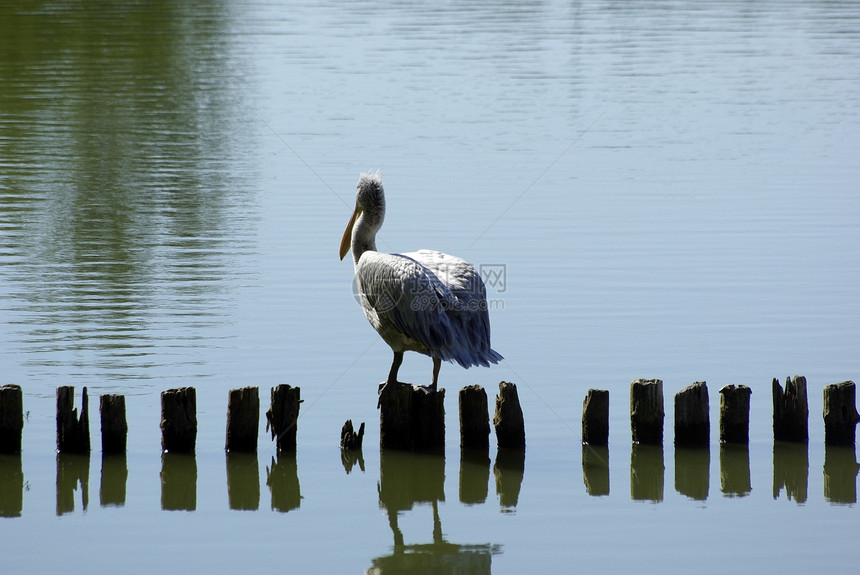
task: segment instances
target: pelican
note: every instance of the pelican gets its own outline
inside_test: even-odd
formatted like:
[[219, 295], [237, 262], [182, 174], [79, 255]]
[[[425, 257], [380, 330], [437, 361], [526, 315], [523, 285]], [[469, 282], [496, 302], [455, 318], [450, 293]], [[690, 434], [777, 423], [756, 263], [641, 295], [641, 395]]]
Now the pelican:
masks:
[[339, 252], [341, 261], [352, 250], [357, 291], [365, 315], [370, 323], [392, 350], [394, 357], [386, 382], [380, 387], [398, 384], [397, 377], [405, 351], [414, 351], [431, 357], [433, 364], [432, 381], [425, 389], [433, 394], [436, 390], [442, 360], [457, 363], [465, 368], [494, 364], [504, 358], [490, 347], [490, 328], [484, 283], [472, 265], [461, 259], [441, 252], [429, 250], [398, 254], [381, 253], [376, 250], [375, 237], [384, 220], [385, 200], [381, 177], [378, 173], [362, 173], [357, 184], [355, 207], [341, 241]]

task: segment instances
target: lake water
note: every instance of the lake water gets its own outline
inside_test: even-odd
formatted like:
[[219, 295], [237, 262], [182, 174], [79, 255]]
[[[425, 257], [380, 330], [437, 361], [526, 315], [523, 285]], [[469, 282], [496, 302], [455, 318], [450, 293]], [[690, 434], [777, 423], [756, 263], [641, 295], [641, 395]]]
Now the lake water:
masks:
[[[0, 6], [0, 380], [23, 386], [26, 417], [21, 457], [0, 457], [0, 535], [3, 573], [102, 572], [491, 572], [847, 572], [857, 565], [856, 451], [823, 448], [822, 387], [860, 377], [860, 161], [860, 4], [798, 0], [789, 2], [478, 2], [462, 3], [287, 2], [15, 2]], [[352, 265], [336, 256], [361, 170], [382, 171], [389, 209], [377, 246], [393, 253], [429, 247], [464, 257], [487, 272], [494, 346], [506, 359], [491, 369], [443, 366], [439, 384], [448, 390], [445, 458], [380, 452], [376, 386], [388, 374], [391, 353], [365, 320], [351, 292]], [[528, 449], [524, 460], [497, 455], [492, 437], [489, 458], [460, 460], [456, 390], [478, 383], [493, 397], [500, 380], [516, 382], [525, 416]], [[284, 382], [302, 388], [297, 455], [277, 454], [263, 428], [257, 456], [224, 455], [227, 390], [258, 385], [265, 411], [271, 387]], [[199, 427], [196, 456], [173, 458], [160, 454], [160, 391], [188, 385], [196, 386]], [[770, 380], [796, 374], [809, 380], [809, 446], [773, 445]], [[93, 443], [91, 458], [55, 455], [55, 389], [62, 384], [89, 388]], [[696, 380], [710, 384], [712, 442], [709, 450], [679, 451], [672, 446], [672, 395]], [[631, 379], [662, 378], [667, 411], [664, 448], [632, 446], [628, 407]], [[729, 383], [752, 387], [750, 450], [724, 449], [717, 443], [719, 388]], [[127, 458], [102, 460], [97, 407], [103, 393], [125, 394], [130, 428]], [[609, 450], [582, 450], [580, 434], [582, 401], [589, 387], [610, 390]], [[337, 440], [345, 419], [368, 423], [361, 462], [342, 461]], [[400, 379], [429, 383], [431, 360], [408, 353]]]

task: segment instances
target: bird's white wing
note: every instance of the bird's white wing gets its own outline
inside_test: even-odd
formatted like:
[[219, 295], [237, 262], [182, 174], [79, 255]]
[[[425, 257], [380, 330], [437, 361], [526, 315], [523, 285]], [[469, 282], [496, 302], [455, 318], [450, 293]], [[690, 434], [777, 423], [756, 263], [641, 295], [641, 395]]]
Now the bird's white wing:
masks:
[[369, 251], [363, 253], [356, 267], [356, 282], [364, 311], [372, 325], [392, 347], [402, 346], [450, 361], [460, 361], [450, 352], [455, 335], [451, 320], [444, 311], [448, 301], [453, 301], [451, 290], [416, 260], [407, 256]]
[[454, 344], [451, 352], [457, 362], [466, 367], [473, 365], [487, 366], [491, 363], [497, 363], [503, 357], [490, 348], [490, 326], [485, 286], [479, 274], [470, 263], [460, 258], [436, 251], [428, 250], [420, 250], [412, 253], [403, 254], [419, 263], [442, 284], [449, 290], [450, 296], [447, 300], [446, 314], [451, 322], [454, 335]]

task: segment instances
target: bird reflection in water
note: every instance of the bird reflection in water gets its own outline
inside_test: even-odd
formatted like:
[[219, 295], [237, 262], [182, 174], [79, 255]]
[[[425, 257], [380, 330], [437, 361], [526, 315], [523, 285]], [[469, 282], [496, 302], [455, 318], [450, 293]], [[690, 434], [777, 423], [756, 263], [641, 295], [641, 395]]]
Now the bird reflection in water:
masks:
[[[367, 573], [377, 575], [388, 573], [491, 573], [491, 555], [501, 553], [501, 546], [488, 543], [482, 544], [457, 544], [446, 541], [443, 534], [438, 502], [444, 501], [445, 457], [440, 455], [426, 455], [387, 450], [380, 452], [380, 480], [378, 484], [379, 505], [385, 509], [394, 538], [392, 554], [374, 559]], [[427, 504], [432, 510], [432, 537], [430, 542], [407, 544], [398, 523], [399, 514], [414, 508], [418, 504]]]

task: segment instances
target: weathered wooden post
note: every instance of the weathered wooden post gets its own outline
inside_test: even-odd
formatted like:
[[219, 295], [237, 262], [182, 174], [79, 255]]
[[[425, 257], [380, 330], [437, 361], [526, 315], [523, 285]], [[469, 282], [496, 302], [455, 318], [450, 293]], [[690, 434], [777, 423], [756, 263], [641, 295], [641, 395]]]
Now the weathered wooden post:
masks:
[[271, 431], [272, 439], [276, 441], [277, 450], [281, 452], [295, 452], [297, 448], [297, 422], [301, 400], [299, 387], [295, 387], [285, 384], [281, 384], [271, 390], [271, 404], [266, 413], [267, 423], [266, 430]]
[[196, 400], [196, 390], [192, 387], [164, 390], [161, 395], [161, 416], [160, 427], [162, 431], [162, 451], [172, 453], [194, 453], [197, 433]]
[[365, 429], [365, 423], [362, 422], [357, 433], [354, 430], [353, 424], [351, 419], [346, 421], [341, 431], [340, 449], [346, 451], [361, 450], [363, 441], [363, 437]]
[[126, 415], [125, 397], [121, 395], [109, 394], [111, 395], [102, 394], [100, 398], [100, 408], [102, 451], [105, 455], [125, 454], [127, 445], [127, 433], [128, 429]]
[[0, 387], [0, 454], [16, 454], [21, 453], [23, 422], [24, 424], [22, 390], [20, 386], [11, 384]]
[[631, 382], [631, 395], [630, 404], [632, 439], [634, 443], [639, 444], [662, 445], [663, 437], [664, 406], [663, 397], [663, 381], [658, 379], [638, 379]]
[[259, 392], [258, 387], [244, 387], [246, 388], [234, 389], [229, 391], [225, 450], [229, 452], [257, 452], [260, 407]]
[[696, 382], [677, 393], [674, 398], [674, 443], [676, 447], [708, 447], [710, 438], [709, 400], [706, 382]]
[[823, 415], [825, 427], [825, 445], [842, 446], [855, 446], [855, 428], [860, 418], [856, 406], [856, 389], [853, 381], [846, 381], [841, 383], [826, 385], [823, 391]]
[[439, 389], [433, 394], [423, 387], [407, 384], [385, 385], [380, 390], [379, 400], [380, 416], [380, 448], [432, 453], [444, 451], [445, 426], [444, 421], [444, 405], [445, 389]]
[[608, 445], [609, 428], [609, 390], [603, 390], [589, 389], [583, 403], [582, 428], [582, 443], [595, 446], [604, 446]]
[[490, 430], [487, 393], [482, 386], [475, 385], [463, 387], [459, 392], [460, 449], [462, 450], [488, 451]]
[[773, 429], [775, 441], [782, 441], [808, 443], [808, 408], [806, 378], [802, 376], [787, 377], [784, 391], [775, 377], [772, 382], [773, 404]]
[[87, 387], [82, 388], [82, 405], [79, 418], [77, 410], [74, 406], [74, 386], [62, 386], [57, 388], [57, 450], [61, 453], [89, 454], [91, 448], [90, 444]]
[[743, 385], [727, 385], [720, 389], [720, 416], [719, 425], [721, 443], [749, 445], [749, 418], [751, 389]]
[[518, 399], [517, 386], [513, 383], [502, 381], [499, 385], [499, 393], [496, 397], [495, 410], [493, 421], [499, 449], [517, 449], [524, 450], [526, 445], [523, 413]]

